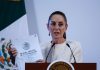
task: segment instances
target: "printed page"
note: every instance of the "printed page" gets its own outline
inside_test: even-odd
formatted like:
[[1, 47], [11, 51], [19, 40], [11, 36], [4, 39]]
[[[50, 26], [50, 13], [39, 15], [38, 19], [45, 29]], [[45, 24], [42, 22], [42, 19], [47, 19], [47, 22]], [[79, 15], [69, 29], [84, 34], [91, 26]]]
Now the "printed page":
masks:
[[17, 39], [13, 41], [12, 42], [14, 47], [16, 47], [18, 53], [16, 59], [16, 63], [18, 67], [18, 70], [25, 70], [25, 63], [33, 63], [38, 60], [40, 59], [44, 59], [43, 58], [41, 50], [38, 39], [38, 37], [35, 33], [35, 35], [30, 36], [23, 39], [19, 38], [21, 39]]

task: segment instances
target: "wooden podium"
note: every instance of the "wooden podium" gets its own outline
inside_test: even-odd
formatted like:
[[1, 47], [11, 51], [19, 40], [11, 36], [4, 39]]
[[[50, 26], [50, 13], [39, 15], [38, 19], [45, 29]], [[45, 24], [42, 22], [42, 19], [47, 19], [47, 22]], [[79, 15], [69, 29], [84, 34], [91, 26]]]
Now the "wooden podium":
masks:
[[[96, 63], [72, 63], [72, 65], [73, 65], [75, 70], [97, 70], [96, 67]], [[50, 63], [26, 63], [25, 66], [25, 70], [46, 70], [48, 66]]]

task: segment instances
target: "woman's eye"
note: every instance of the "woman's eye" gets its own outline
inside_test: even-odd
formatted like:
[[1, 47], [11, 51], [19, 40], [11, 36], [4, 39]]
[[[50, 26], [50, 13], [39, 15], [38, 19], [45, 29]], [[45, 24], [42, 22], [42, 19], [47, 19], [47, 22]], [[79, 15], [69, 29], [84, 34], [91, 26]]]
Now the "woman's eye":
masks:
[[54, 22], [52, 22], [51, 25], [55, 26], [57, 24]]
[[64, 25], [61, 23], [59, 23], [60, 28], [62, 26]]

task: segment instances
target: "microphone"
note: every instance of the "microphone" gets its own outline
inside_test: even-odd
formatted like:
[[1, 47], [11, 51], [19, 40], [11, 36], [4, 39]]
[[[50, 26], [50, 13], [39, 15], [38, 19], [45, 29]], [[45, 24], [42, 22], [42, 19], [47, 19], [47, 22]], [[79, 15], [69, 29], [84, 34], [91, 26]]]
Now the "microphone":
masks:
[[46, 60], [45, 61], [47, 62], [48, 57], [52, 49], [55, 44], [54, 42], [51, 46], [51, 47], [46, 57]]
[[65, 44], [69, 47], [71, 52], [74, 59], [74, 63], [76, 63], [76, 60], [72, 50], [69, 44], [67, 43]]

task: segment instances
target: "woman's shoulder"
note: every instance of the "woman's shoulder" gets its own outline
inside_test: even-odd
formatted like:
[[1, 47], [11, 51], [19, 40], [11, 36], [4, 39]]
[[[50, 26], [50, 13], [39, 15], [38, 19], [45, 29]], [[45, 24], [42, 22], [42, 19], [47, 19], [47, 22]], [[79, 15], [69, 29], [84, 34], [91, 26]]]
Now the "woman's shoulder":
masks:
[[81, 45], [79, 41], [71, 40], [66, 42], [71, 46], [72, 49], [81, 49]]
[[67, 43], [70, 44], [79, 45], [81, 43], [79, 41], [73, 40], [68, 40]]
[[44, 49], [50, 47], [51, 43], [52, 42], [44, 42], [46, 43], [41, 43], [40, 45], [42, 49]]

